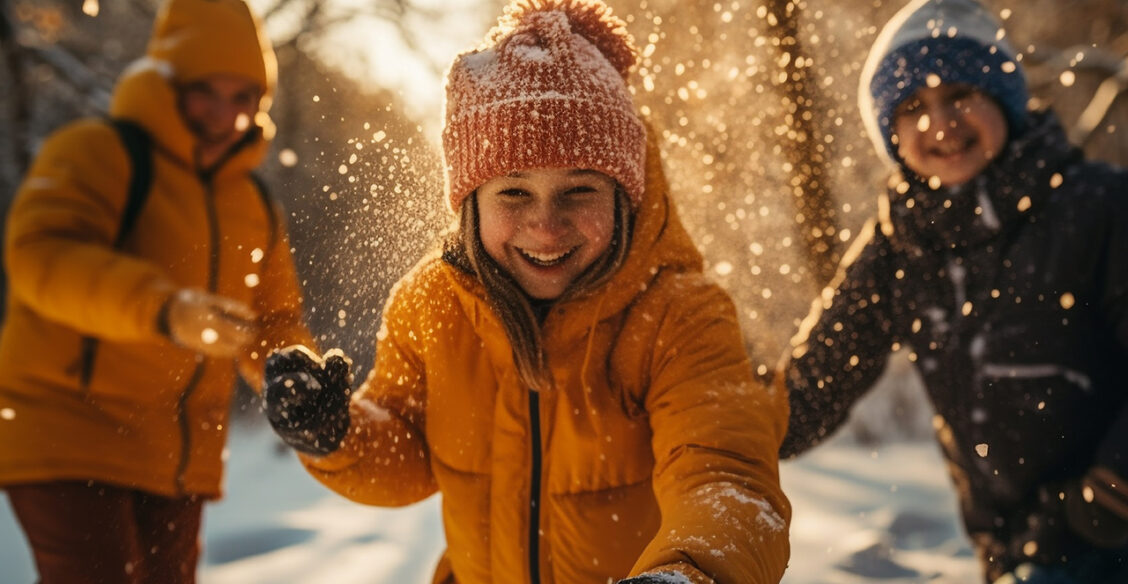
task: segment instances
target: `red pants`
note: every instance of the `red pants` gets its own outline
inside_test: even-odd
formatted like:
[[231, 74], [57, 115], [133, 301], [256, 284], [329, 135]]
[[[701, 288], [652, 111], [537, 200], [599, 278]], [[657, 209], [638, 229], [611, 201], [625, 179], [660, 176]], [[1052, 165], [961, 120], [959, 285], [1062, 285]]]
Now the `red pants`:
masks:
[[32, 549], [41, 584], [194, 584], [199, 551], [198, 541], [203, 501], [197, 497], [169, 498], [100, 483], [60, 481], [6, 487], [10, 503]]

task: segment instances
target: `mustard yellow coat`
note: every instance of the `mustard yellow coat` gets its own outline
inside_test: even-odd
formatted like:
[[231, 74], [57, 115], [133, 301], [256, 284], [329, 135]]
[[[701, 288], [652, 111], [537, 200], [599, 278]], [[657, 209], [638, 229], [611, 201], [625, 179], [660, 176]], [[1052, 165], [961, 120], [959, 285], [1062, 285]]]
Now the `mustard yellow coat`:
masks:
[[[209, 178], [199, 175], [192, 160], [196, 140], [178, 115], [168, 62], [149, 57], [119, 79], [112, 102], [112, 116], [138, 122], [153, 136], [153, 187], [123, 250], [113, 249], [131, 172], [129, 159], [115, 131], [102, 120], [83, 120], [70, 124], [48, 138], [18, 192], [8, 218], [4, 254], [9, 282], [5, 320], [0, 339], [0, 485], [63, 479], [98, 480], [166, 495], [220, 495], [222, 458], [236, 367], [232, 360], [204, 358], [175, 345], [157, 331], [158, 309], [176, 288], [197, 287], [243, 301], [260, 312], [263, 336], [239, 364], [245, 372], [257, 372], [268, 349], [311, 339], [301, 320], [301, 297], [287, 238], [281, 224], [272, 242], [269, 213], [249, 175], [268, 149], [261, 128]], [[247, 62], [263, 59], [257, 42], [231, 43], [250, 53], [230, 58]], [[195, 53], [177, 54], [176, 37], [157, 44], [183, 62]], [[81, 347], [83, 336], [95, 338], [93, 354], [85, 359]], [[250, 21], [214, 29], [256, 32]], [[199, 64], [223, 69], [223, 62]]]
[[[475, 280], [435, 256], [427, 259], [397, 285], [386, 308], [378, 341], [376, 366], [351, 403], [352, 429], [341, 450], [322, 458], [302, 456], [309, 471], [324, 484], [355, 501], [377, 505], [405, 505], [441, 491], [447, 547], [434, 581], [473, 584], [530, 583], [531, 501], [538, 499], [536, 564], [541, 584], [607, 583], [631, 575], [675, 568], [701, 583], [762, 584], [779, 582], [788, 560], [789, 504], [779, 485], [777, 452], [787, 421], [786, 395], [755, 382], [732, 303], [723, 290], [703, 277], [701, 259], [671, 207], [656, 150], [649, 153], [648, 190], [638, 213], [629, 258], [612, 280], [594, 294], [556, 305], [544, 321], [543, 340], [557, 387], [536, 395], [538, 404], [530, 414], [531, 395], [519, 382], [505, 333]], [[534, 477], [534, 451], [542, 468]]]

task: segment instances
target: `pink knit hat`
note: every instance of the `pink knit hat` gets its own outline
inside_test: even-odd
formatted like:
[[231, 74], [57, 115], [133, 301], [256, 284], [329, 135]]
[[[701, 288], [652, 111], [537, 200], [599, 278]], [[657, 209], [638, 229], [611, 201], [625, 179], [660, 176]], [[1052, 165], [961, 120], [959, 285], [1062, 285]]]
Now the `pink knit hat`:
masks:
[[445, 125], [443, 131], [446, 190], [452, 210], [457, 211], [467, 196], [487, 180], [524, 169], [572, 167], [597, 170], [619, 181], [636, 207], [644, 193], [645, 127], [636, 113], [625, 79], [636, 60], [635, 49], [622, 21], [612, 15], [609, 8], [597, 0], [514, 0], [480, 47], [457, 56], [447, 76]]

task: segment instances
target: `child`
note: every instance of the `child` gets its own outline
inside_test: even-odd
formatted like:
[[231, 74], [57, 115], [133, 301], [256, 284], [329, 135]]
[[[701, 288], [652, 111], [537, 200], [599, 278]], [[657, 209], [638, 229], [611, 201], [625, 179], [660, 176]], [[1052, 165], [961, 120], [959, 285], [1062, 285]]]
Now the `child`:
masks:
[[791, 426], [781, 453], [789, 457], [817, 444], [846, 420], [850, 407], [875, 383], [892, 348], [909, 346], [936, 411], [935, 427], [959, 495], [963, 522], [982, 560], [987, 581], [1060, 582], [1128, 582], [1128, 421], [1122, 367], [1128, 354], [1128, 174], [1087, 160], [1067, 142], [1053, 114], [1026, 111], [1027, 92], [1023, 74], [994, 17], [972, 0], [914, 0], [881, 33], [862, 72], [860, 106], [876, 147], [897, 169], [875, 219], [848, 253], [841, 273], [816, 302], [796, 338], [786, 378], [791, 394]]
[[392, 506], [410, 504], [441, 491], [447, 550], [436, 569], [435, 582], [492, 583], [721, 582], [731, 584], [779, 582], [788, 559], [789, 505], [779, 486], [777, 453], [786, 420], [784, 396], [755, 382], [730, 297], [702, 275], [702, 260], [674, 212], [656, 146], [634, 109], [625, 80], [636, 56], [623, 24], [596, 0], [517, 0], [478, 49], [458, 56], [448, 73], [444, 145], [448, 202], [459, 218], [457, 232], [396, 285], [383, 315], [374, 371], [349, 400], [347, 360], [336, 351], [321, 359], [299, 347], [276, 353], [267, 367], [266, 408], [276, 431], [297, 450], [310, 473], [335, 491], [361, 503]]

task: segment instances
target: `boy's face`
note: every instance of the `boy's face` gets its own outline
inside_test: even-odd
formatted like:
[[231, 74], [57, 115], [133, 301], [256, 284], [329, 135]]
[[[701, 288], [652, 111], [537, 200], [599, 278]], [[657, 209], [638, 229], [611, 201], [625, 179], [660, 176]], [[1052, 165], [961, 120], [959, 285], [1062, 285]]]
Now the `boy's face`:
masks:
[[937, 86], [923, 88], [898, 105], [894, 113], [893, 128], [899, 156], [912, 171], [935, 186], [935, 181], [944, 186], [960, 185], [980, 173], [1001, 151], [1007, 140], [1007, 124], [1003, 112], [992, 98], [970, 85], [941, 83]]
[[186, 124], [199, 139], [204, 147], [225, 150], [240, 140], [252, 126], [252, 119], [258, 111], [262, 92], [257, 83], [249, 78], [233, 74], [214, 74], [185, 84], [179, 87], [180, 110]]
[[569, 168], [541, 168], [521, 171], [491, 179], [477, 189], [480, 237], [486, 253], [517, 281], [529, 296], [539, 299], [558, 298], [574, 280], [604, 254], [612, 240], [615, 221], [615, 180], [597, 171]]

